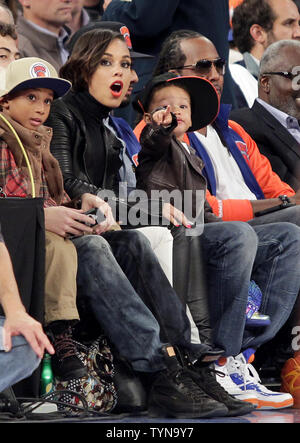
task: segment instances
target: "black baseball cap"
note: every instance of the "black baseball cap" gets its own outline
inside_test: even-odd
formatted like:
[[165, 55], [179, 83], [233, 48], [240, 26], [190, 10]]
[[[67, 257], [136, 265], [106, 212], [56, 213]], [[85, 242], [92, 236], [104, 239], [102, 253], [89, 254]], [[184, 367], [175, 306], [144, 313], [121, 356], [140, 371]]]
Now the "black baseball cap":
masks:
[[87, 32], [97, 29], [108, 29], [112, 31], [118, 32], [122, 34], [130, 52], [130, 56], [133, 58], [153, 58], [153, 56], [133, 51], [132, 46], [129, 29], [125, 25], [120, 22], [105, 21], [99, 20], [101, 21], [96, 21], [86, 25], [82, 27], [77, 31], [75, 32], [67, 43], [67, 49], [71, 55], [75, 44], [80, 37]]
[[168, 72], [163, 74], [153, 77], [146, 85], [142, 91], [138, 94], [133, 102], [133, 106], [135, 110], [141, 113], [147, 112], [154, 87], [165, 83], [167, 85], [171, 83], [175, 86], [182, 87], [189, 92], [191, 102], [192, 116], [192, 125], [189, 131], [195, 131], [204, 127], [212, 123], [219, 113], [220, 103], [219, 96], [215, 88], [210, 81], [204, 78], [193, 76], [174, 76], [174, 73]]

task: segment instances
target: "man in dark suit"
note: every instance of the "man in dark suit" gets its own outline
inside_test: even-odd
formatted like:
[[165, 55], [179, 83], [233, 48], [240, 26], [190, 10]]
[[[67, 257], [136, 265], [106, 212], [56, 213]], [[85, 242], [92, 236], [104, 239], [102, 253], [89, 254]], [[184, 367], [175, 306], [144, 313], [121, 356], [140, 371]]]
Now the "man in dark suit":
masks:
[[261, 60], [258, 91], [259, 95], [252, 108], [239, 109], [231, 112], [230, 118], [242, 125], [258, 145], [260, 152], [268, 158], [271, 163], [273, 171], [277, 173], [283, 181], [288, 183], [296, 192], [300, 187], [300, 81], [300, 46], [300, 42], [293, 40], [282, 40], [270, 45], [265, 52]]

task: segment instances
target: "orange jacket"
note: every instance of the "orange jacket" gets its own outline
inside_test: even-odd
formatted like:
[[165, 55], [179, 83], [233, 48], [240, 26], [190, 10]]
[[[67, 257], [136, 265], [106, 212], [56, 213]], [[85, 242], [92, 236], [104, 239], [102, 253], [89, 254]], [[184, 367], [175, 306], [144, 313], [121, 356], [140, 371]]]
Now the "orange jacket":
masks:
[[[248, 160], [248, 164], [264, 194], [265, 198], [275, 198], [283, 194], [290, 196], [295, 194], [294, 190], [289, 185], [282, 181], [278, 175], [273, 172], [271, 165], [268, 159], [261, 154], [255, 142], [245, 130], [237, 123], [233, 121], [229, 121], [228, 124], [245, 142], [247, 146]], [[206, 199], [211, 206], [213, 211], [218, 216], [222, 216], [223, 221], [247, 221], [253, 218], [254, 215], [250, 201], [245, 199], [229, 199], [220, 201], [207, 190]], [[146, 122], [142, 120], [137, 126], [134, 131], [138, 139]], [[185, 142], [189, 143], [187, 136]]]

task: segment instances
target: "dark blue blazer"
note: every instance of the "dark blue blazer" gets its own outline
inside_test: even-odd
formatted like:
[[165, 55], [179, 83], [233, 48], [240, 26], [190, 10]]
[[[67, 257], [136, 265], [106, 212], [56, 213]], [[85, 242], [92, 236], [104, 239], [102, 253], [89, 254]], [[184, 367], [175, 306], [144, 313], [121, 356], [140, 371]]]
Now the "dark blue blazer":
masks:
[[245, 129], [258, 145], [260, 152], [268, 158], [272, 166], [273, 171], [277, 173], [283, 181], [287, 183], [296, 191], [300, 188], [300, 145], [284, 126], [280, 124], [278, 120], [263, 106], [256, 100], [251, 108], [235, 110], [231, 111], [230, 118], [238, 123]]

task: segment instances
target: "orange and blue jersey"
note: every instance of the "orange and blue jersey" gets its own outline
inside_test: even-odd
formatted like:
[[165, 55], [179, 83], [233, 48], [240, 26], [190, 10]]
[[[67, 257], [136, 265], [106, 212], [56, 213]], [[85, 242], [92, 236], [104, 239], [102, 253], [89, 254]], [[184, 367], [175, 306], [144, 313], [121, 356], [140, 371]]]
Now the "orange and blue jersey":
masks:
[[[231, 106], [222, 104], [217, 118], [214, 125], [220, 137], [230, 151], [239, 166], [245, 181], [250, 190], [256, 195], [257, 199], [274, 198], [284, 194], [290, 196], [295, 194], [294, 190], [287, 184], [281, 180], [279, 176], [273, 172], [271, 165], [268, 159], [261, 154], [255, 142], [245, 130], [237, 123], [228, 119]], [[193, 147], [205, 163], [203, 174], [206, 178], [208, 188], [206, 197], [214, 213], [225, 221], [247, 221], [253, 218], [254, 215], [250, 201], [245, 199], [233, 199], [219, 200], [216, 196], [216, 180], [212, 163], [206, 150], [194, 133], [188, 133], [184, 140]], [[145, 124], [142, 120], [134, 131], [138, 139]]]
[[[252, 192], [256, 195], [257, 199], [274, 198], [284, 194], [290, 196], [295, 194], [294, 190], [287, 184], [281, 180], [279, 176], [273, 172], [271, 165], [268, 159], [261, 154], [255, 142], [245, 130], [238, 124], [232, 121], [228, 121], [228, 117], [230, 110], [230, 105], [221, 105], [221, 109], [214, 125], [220, 137], [231, 153], [236, 161], [240, 169], [246, 184]], [[246, 221], [253, 218], [253, 213], [252, 206], [249, 200], [229, 199], [220, 201], [216, 197], [216, 182], [214, 173], [214, 169], [206, 150], [194, 133], [189, 133], [188, 136], [190, 145], [194, 148], [205, 163], [203, 174], [206, 177], [208, 189], [207, 194], [207, 200], [211, 206], [215, 214], [222, 217], [223, 221], [231, 221], [233, 220]]]

